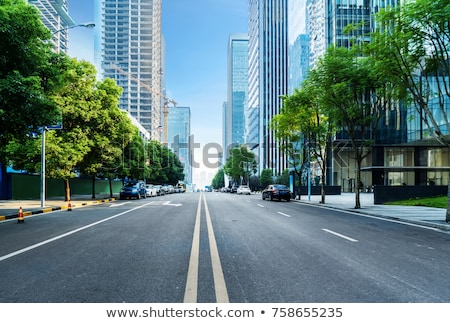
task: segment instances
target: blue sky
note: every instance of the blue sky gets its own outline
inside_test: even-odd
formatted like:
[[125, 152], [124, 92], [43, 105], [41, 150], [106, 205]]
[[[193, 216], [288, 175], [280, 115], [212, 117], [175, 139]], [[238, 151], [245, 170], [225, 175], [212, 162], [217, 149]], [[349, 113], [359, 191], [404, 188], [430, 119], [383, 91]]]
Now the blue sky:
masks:
[[[191, 108], [192, 120], [191, 130], [195, 137], [195, 141], [204, 145], [209, 142], [222, 144], [222, 104], [226, 101], [227, 81], [227, 46], [230, 33], [247, 33], [247, 24], [248, 4], [247, 0], [163, 0], [163, 15], [162, 19], [163, 33], [166, 43], [166, 85], [168, 96], [177, 102], [179, 106], [187, 106]], [[70, 31], [69, 54], [70, 56], [94, 62], [94, 31], [83, 28], [75, 28]], [[69, 13], [76, 23], [94, 22], [94, 0], [70, 0], [69, 5]], [[196, 153], [196, 162], [200, 162], [201, 157]]]

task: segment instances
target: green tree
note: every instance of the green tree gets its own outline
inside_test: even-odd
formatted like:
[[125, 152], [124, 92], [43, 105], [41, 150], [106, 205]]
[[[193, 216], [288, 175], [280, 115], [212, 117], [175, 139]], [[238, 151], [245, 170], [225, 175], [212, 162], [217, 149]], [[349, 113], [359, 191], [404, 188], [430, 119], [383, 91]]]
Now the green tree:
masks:
[[361, 208], [360, 199], [361, 167], [362, 161], [369, 155], [380, 116], [389, 101], [387, 95], [388, 88], [381, 77], [374, 73], [367, 57], [362, 56], [362, 47], [355, 45], [350, 48], [336, 47], [330, 47], [310, 74], [311, 85], [315, 87], [319, 96], [318, 101], [326, 116], [336, 124], [337, 128], [343, 129], [351, 144], [356, 164], [356, 181], [357, 185], [355, 201], [355, 208]]
[[232, 149], [230, 153], [230, 156], [224, 166], [224, 171], [226, 175], [231, 176], [232, 180], [237, 184], [241, 184], [241, 180], [247, 183], [249, 178], [252, 173], [256, 173], [256, 168], [257, 164], [255, 159], [255, 155], [244, 146], [240, 146]]
[[91, 101], [95, 103], [94, 111], [95, 115], [91, 117], [86, 121], [85, 126], [89, 127], [91, 131], [91, 146], [89, 151], [84, 157], [79, 166], [81, 172], [92, 177], [92, 198], [95, 198], [95, 184], [97, 176], [107, 177], [110, 181], [110, 195], [113, 195], [111, 181], [116, 175], [114, 170], [118, 166], [113, 164], [122, 154], [125, 144], [130, 141], [135, 129], [130, 119], [124, 111], [119, 108], [118, 104], [122, 89], [116, 85], [115, 81], [111, 79], [106, 79], [97, 84], [94, 90], [95, 100]]
[[65, 61], [64, 58], [52, 52], [52, 46], [50, 42], [51, 32], [42, 24], [39, 13], [35, 7], [27, 4], [24, 0], [0, 0], [0, 118], [0, 162], [9, 162], [5, 156], [7, 144], [11, 141], [24, 142], [31, 132], [38, 133], [40, 127], [54, 124], [58, 115], [58, 110], [56, 104], [50, 97], [55, 90], [60, 86], [61, 69]]
[[266, 169], [268, 168], [261, 170], [260, 179], [260, 184], [263, 189], [269, 185], [274, 183], [273, 176], [273, 170], [271, 169]]
[[[372, 40], [368, 47], [368, 53], [373, 61], [373, 69], [380, 75], [387, 77], [397, 90], [398, 99], [409, 105], [410, 104], [416, 109], [417, 115], [423, 125], [425, 137], [435, 138], [438, 143], [444, 147], [450, 147], [450, 141], [449, 137], [450, 129], [448, 110], [450, 95], [449, 77], [450, 73], [450, 30], [449, 26], [450, 6], [448, 0], [416, 0], [394, 7], [389, 7], [380, 11], [376, 16], [377, 28], [371, 35]], [[450, 199], [449, 197], [446, 219], [450, 222]], [[450, 181], [449, 183], [449, 195], [450, 197]]]
[[319, 93], [314, 85], [307, 79], [300, 88], [295, 90], [293, 94], [283, 97], [283, 105], [280, 113], [273, 118], [271, 125], [275, 131], [275, 135], [278, 140], [283, 142], [282, 147], [289, 158], [289, 164], [295, 172], [301, 184], [301, 179], [306, 167], [309, 167], [308, 162], [315, 160], [317, 161], [321, 170], [321, 203], [325, 203], [325, 191], [328, 157], [328, 153], [331, 148], [331, 139], [335, 132], [335, 126], [325, 114], [324, 110], [319, 101]]
[[223, 168], [220, 168], [214, 177], [212, 181], [211, 186], [215, 189], [219, 189], [224, 187], [225, 185], [225, 180], [224, 178], [225, 174]]

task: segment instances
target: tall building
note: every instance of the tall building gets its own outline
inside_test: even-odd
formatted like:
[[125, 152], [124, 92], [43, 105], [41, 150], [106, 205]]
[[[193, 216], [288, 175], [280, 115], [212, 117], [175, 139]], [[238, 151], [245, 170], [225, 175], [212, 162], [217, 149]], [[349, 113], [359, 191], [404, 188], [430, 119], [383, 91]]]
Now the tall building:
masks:
[[227, 128], [225, 128], [225, 141], [227, 146], [223, 147], [226, 155], [231, 145], [241, 145], [245, 143], [245, 115], [247, 108], [248, 82], [248, 36], [245, 34], [233, 34], [229, 36], [228, 53], [228, 77], [227, 100], [227, 107], [225, 117], [227, 121]]
[[288, 7], [288, 25], [289, 59], [289, 93], [292, 94], [296, 88], [299, 88], [302, 83], [306, 78], [309, 70], [310, 56], [310, 40], [308, 28], [307, 0], [289, 0]]
[[281, 96], [288, 94], [288, 0], [249, 0], [249, 102], [249, 109], [259, 109], [259, 146], [250, 148], [257, 149], [260, 171], [265, 168], [271, 168], [275, 174], [280, 174], [287, 166], [286, 158], [274, 136], [274, 132], [269, 128], [272, 118], [279, 113], [282, 101]]
[[68, 10], [68, 0], [28, 0], [28, 3], [33, 4], [40, 11], [42, 20], [45, 26], [51, 31], [53, 35], [52, 39], [55, 45], [55, 51], [67, 53], [68, 49], [69, 33], [68, 28], [74, 26], [75, 24], [73, 20], [69, 15]]
[[158, 127], [162, 125], [162, 110], [165, 85], [162, 77], [164, 70], [162, 54], [164, 50], [161, 32], [161, 0], [96, 0], [96, 18], [97, 32], [95, 40], [95, 61], [102, 78], [110, 77], [116, 80], [117, 84], [123, 88], [123, 93], [120, 99], [120, 108], [126, 111], [149, 131], [152, 139], [160, 139], [160, 133]]
[[192, 185], [192, 150], [190, 146], [191, 124], [191, 112], [189, 107], [177, 107], [175, 108], [171, 108], [168, 119], [169, 133], [168, 131], [169, 146], [175, 154], [180, 160], [184, 167], [185, 180], [184, 180], [185, 184]]

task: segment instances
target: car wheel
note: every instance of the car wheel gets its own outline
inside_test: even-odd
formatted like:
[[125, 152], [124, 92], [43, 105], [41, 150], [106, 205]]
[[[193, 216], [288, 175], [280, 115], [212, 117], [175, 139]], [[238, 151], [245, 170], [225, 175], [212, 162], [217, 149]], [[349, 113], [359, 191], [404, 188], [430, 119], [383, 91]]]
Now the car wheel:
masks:
[[270, 194], [270, 201], [273, 201], [273, 194]]
[[289, 202], [290, 201], [289, 197], [287, 200], [286, 198], [286, 202]]
[[262, 200], [265, 200], [265, 197], [263, 192], [262, 195]]

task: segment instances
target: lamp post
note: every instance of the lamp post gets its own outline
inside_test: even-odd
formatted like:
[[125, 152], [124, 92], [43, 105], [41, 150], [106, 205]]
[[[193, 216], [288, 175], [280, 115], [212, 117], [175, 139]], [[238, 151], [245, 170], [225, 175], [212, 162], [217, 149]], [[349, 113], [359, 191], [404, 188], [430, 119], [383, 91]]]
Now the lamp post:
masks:
[[95, 23], [83, 23], [75, 25], [60, 29], [52, 33], [52, 35], [54, 35], [60, 32], [70, 29], [78, 27], [82, 27], [86, 28], [91, 29], [95, 27]]

